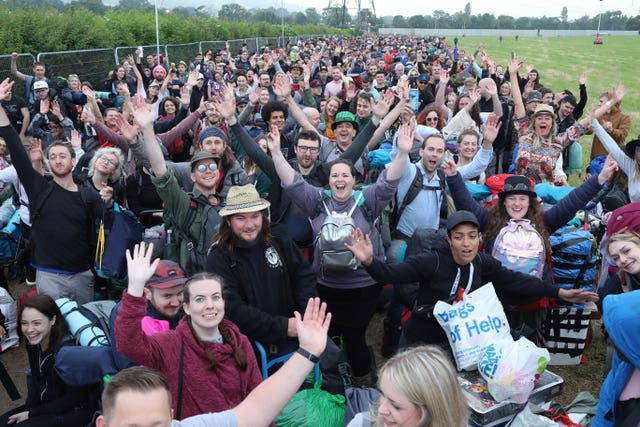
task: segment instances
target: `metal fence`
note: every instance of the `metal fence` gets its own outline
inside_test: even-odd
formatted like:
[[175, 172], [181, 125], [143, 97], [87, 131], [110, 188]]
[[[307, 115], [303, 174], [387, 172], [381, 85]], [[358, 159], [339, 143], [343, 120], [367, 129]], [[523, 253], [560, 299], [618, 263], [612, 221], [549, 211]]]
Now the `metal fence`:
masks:
[[[39, 61], [46, 63], [48, 77], [61, 76], [65, 77], [71, 74], [78, 74], [82, 81], [89, 81], [95, 88], [108, 78], [109, 73], [130, 54], [134, 54], [138, 46], [127, 46], [112, 48], [54, 52], [41, 52], [35, 56], [31, 54], [20, 54], [17, 61], [17, 69], [24, 74], [31, 75], [34, 62]], [[192, 61], [196, 53], [225, 49], [226, 41], [203, 41], [192, 43], [159, 45], [160, 54], [164, 57], [165, 64], [176, 63], [182, 60], [186, 62]], [[231, 53], [237, 53], [245, 42], [249, 52], [258, 51], [261, 47], [271, 44], [275, 46], [284, 46], [290, 43], [296, 43], [301, 40], [326, 36], [302, 36], [267, 38], [253, 38], [233, 40], [228, 40]], [[11, 55], [0, 55], [0, 77], [3, 81], [7, 77], [15, 79], [10, 70]], [[144, 54], [157, 52], [158, 48], [155, 44], [142, 46]], [[15, 93], [23, 97], [25, 93], [24, 84], [16, 84]]]

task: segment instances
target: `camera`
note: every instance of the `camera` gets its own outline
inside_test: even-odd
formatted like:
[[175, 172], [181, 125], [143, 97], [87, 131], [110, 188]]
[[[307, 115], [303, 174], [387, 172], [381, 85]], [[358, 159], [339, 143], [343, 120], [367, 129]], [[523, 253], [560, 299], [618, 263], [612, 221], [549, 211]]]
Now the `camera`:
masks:
[[111, 99], [116, 97], [117, 96], [113, 93], [109, 92], [102, 92], [96, 91], [95, 94], [96, 98], [101, 100], [103, 101], [107, 101]]

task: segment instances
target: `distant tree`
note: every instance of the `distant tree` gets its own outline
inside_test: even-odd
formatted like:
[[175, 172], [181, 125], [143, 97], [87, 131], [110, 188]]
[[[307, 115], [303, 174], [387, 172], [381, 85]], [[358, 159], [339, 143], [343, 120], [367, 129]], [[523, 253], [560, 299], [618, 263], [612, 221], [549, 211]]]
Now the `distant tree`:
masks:
[[297, 24], [298, 25], [304, 25], [308, 23], [307, 18], [307, 16], [302, 12], [298, 12], [293, 15], [293, 23]]
[[305, 10], [305, 14], [307, 19], [307, 23], [310, 24], [315, 25], [319, 25], [321, 22], [321, 16], [315, 8], [308, 8], [306, 9]]
[[407, 28], [408, 26], [406, 19], [402, 16], [401, 15], [397, 15], [393, 17], [392, 26], [398, 28]]
[[465, 29], [467, 24], [468, 23], [471, 16], [471, 7], [470, 3], [466, 3], [465, 5], [464, 12], [463, 29]]
[[192, 17], [197, 15], [197, 11], [196, 9], [192, 7], [187, 7], [179, 6], [172, 9], [171, 13], [181, 16], [186, 17]]
[[561, 21], [566, 24], [568, 20], [568, 10], [566, 6], [565, 5], [562, 9], [561, 14]]
[[239, 22], [248, 21], [250, 17], [249, 12], [245, 8], [240, 5], [235, 3], [222, 5], [218, 14], [218, 19], [223, 19], [229, 21], [234, 21]]
[[140, 11], [147, 7], [152, 5], [146, 0], [120, 0], [119, 3], [119, 7], [126, 9], [136, 10]]
[[625, 30], [630, 31], [640, 31], [640, 15], [637, 15], [637, 16], [629, 18], [626, 24], [625, 29]]
[[422, 15], [414, 15], [407, 20], [408, 27], [411, 28], [426, 28], [426, 21], [424, 16]]
[[531, 23], [531, 18], [521, 17], [516, 19], [515, 24], [515, 28], [521, 30], [530, 29], [532, 28]]
[[251, 20], [255, 22], [266, 22], [272, 24], [279, 24], [281, 18], [277, 13], [275, 8], [271, 7], [264, 9], [257, 9], [253, 10], [252, 16]]
[[[573, 29], [582, 30], [591, 30], [595, 29], [593, 21], [588, 15], [585, 15], [575, 20], [574, 21], [572, 27]], [[597, 24], [597, 17], [596, 19], [596, 26]]]
[[102, 15], [106, 12], [108, 8], [103, 4], [101, 0], [75, 0], [68, 4], [65, 9], [70, 11], [84, 8], [85, 9], [98, 15]]
[[498, 29], [515, 29], [516, 27], [516, 20], [514, 17], [505, 15], [499, 15], [496, 21], [496, 25]]

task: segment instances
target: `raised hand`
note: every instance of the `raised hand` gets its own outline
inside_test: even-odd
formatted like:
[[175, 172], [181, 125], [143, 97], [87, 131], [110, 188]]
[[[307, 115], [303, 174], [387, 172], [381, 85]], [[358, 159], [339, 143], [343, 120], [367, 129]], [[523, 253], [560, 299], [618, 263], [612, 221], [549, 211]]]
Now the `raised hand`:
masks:
[[614, 86], [613, 92], [614, 104], [617, 103], [623, 99], [625, 94], [624, 85], [622, 84], [618, 84], [615, 88]]
[[492, 143], [494, 142], [498, 134], [501, 127], [500, 117], [493, 113], [489, 115], [489, 116], [485, 124], [484, 123], [482, 134], [485, 141]]
[[136, 94], [133, 99], [133, 113], [135, 121], [141, 128], [152, 126], [155, 118], [155, 113], [151, 104], [147, 104], [143, 96], [138, 94]]
[[296, 321], [296, 327], [298, 339], [300, 347], [314, 355], [318, 356], [322, 354], [326, 346], [329, 326], [331, 321], [331, 313], [326, 313], [326, 303], [321, 303], [320, 298], [310, 298], [305, 310], [304, 317], [301, 317], [300, 313], [295, 310], [294, 314]]
[[70, 134], [70, 142], [73, 148], [76, 149], [81, 147], [82, 141], [81, 135], [77, 130], [73, 129]]
[[12, 88], [15, 82], [11, 81], [9, 78], [5, 78], [0, 85], [0, 100], [4, 101], [8, 99], [11, 95]]
[[229, 96], [215, 96], [210, 100], [217, 110], [222, 116], [226, 121], [233, 119], [235, 111], [235, 98], [229, 99]]
[[[373, 102], [371, 106], [371, 111], [372, 109], [373, 114], [381, 120], [385, 117], [389, 110], [390, 106], [393, 101], [395, 95], [392, 90], [389, 89], [381, 95], [378, 102]], [[391, 102], [388, 100], [391, 99]]]
[[605, 163], [601, 171], [598, 176], [598, 181], [602, 186], [606, 182], [610, 181], [613, 175], [618, 169], [618, 164], [613, 158], [611, 154], [608, 154], [606, 158]]
[[60, 106], [57, 100], [55, 100], [50, 103], [51, 108], [51, 112], [57, 117], [63, 117], [62, 113], [61, 112]]
[[38, 138], [34, 138], [32, 143], [29, 148], [29, 157], [32, 163], [42, 162], [44, 156], [42, 148], [41, 140]]
[[81, 116], [81, 120], [85, 123], [94, 124], [96, 120], [96, 118], [94, 114], [90, 109], [85, 106], [82, 111]]
[[132, 251], [126, 249], [126, 254], [128, 273], [128, 293], [134, 296], [142, 296], [144, 287], [146, 283], [153, 275], [160, 260], [159, 258], [151, 262], [151, 255], [153, 251], [153, 243], [147, 244], [143, 242], [135, 245]]
[[122, 135], [130, 142], [135, 142], [138, 136], [138, 126], [133, 125], [128, 122], [123, 116], [124, 115], [119, 114], [116, 118], [116, 123]]
[[43, 100], [40, 103], [40, 110], [39, 110], [41, 115], [45, 115], [49, 113], [50, 109], [50, 101], [48, 98]]
[[441, 167], [446, 176], [455, 176], [457, 173], [457, 166], [454, 160], [453, 161], [453, 156], [447, 152], [448, 153], [445, 153], [444, 161]]
[[439, 78], [440, 84], [444, 84], [446, 86], [450, 80], [450, 76], [449, 71], [443, 69], [440, 72]]
[[579, 76], [578, 81], [579, 85], [585, 85], [587, 81], [587, 77], [586, 73], [583, 73]]
[[352, 231], [350, 236], [351, 244], [345, 243], [345, 247], [350, 250], [359, 261], [365, 266], [369, 266], [373, 260], [373, 245], [368, 235], [364, 234], [360, 228], [357, 228]]
[[494, 80], [488, 80], [485, 86], [485, 88], [487, 92], [490, 96], [493, 96], [498, 94], [498, 91], [497, 86]]
[[194, 87], [197, 83], [198, 77], [200, 73], [199, 72], [194, 70], [194, 71], [189, 72], [187, 80], [184, 87], [188, 87], [190, 89]]
[[291, 84], [288, 78], [283, 75], [279, 75], [274, 79], [273, 88], [275, 95], [284, 99], [288, 99], [291, 95]]
[[412, 119], [411, 121], [403, 123], [400, 127], [396, 143], [398, 150], [403, 153], [408, 154], [412, 148], [415, 135], [415, 120]]
[[273, 155], [281, 152], [280, 132], [275, 124], [270, 126], [270, 131], [267, 135], [267, 145], [270, 153]]
[[259, 94], [257, 90], [251, 90], [248, 95], [250, 103], [253, 104], [254, 104], [258, 103], [259, 99]]

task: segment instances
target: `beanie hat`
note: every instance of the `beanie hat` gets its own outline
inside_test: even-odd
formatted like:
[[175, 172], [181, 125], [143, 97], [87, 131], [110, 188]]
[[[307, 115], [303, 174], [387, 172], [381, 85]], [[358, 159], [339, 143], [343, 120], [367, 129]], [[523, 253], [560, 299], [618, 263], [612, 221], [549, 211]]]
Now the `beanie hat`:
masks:
[[154, 67], [152, 71], [152, 75], [155, 76], [157, 70], [162, 70], [163, 77], [167, 75], [167, 72], [165, 68], [159, 65], [158, 65]]
[[205, 128], [200, 132], [198, 140], [201, 143], [205, 138], [212, 137], [218, 137], [222, 139], [226, 143], [228, 143], [228, 138], [223, 130], [216, 126], [211, 126]]

